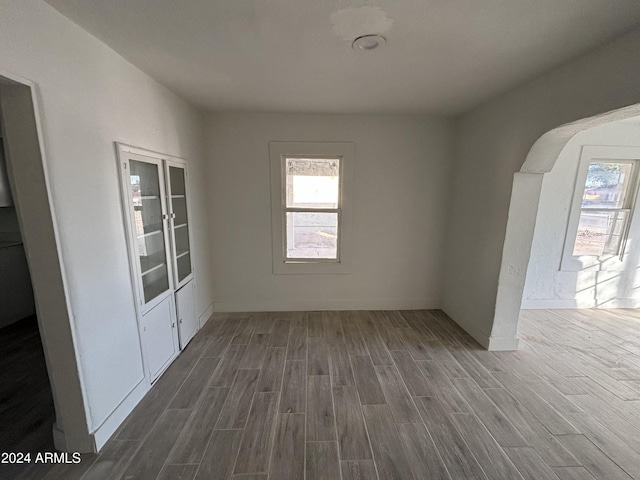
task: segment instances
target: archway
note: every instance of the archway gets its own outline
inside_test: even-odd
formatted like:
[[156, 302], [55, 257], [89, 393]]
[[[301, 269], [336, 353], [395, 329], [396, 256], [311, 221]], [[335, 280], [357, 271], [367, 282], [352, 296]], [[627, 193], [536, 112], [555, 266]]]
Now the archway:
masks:
[[634, 105], [560, 126], [542, 135], [531, 148], [519, 172], [514, 174], [513, 184], [499, 276], [495, 311], [491, 333], [491, 349], [506, 350], [517, 349], [518, 342], [517, 335], [518, 320], [533, 240], [540, 197], [544, 175], [551, 171], [561, 153], [571, 139], [578, 133], [597, 126], [634, 117], [640, 115], [640, 104]]

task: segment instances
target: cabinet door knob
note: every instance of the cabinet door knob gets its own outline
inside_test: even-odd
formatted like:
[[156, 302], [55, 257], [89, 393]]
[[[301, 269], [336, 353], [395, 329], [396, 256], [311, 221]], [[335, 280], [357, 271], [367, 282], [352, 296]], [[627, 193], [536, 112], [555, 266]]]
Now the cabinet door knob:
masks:
[[176, 324], [175, 322], [172, 322], [172, 328], [175, 328]]

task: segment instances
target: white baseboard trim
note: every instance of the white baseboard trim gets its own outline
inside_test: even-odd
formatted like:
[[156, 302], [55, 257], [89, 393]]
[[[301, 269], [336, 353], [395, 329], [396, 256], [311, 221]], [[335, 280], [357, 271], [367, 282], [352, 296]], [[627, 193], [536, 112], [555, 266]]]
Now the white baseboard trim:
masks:
[[199, 323], [199, 328], [201, 329], [207, 322], [212, 316], [215, 310], [214, 309], [214, 303], [211, 303], [199, 317], [198, 321]]
[[518, 350], [519, 342], [519, 337], [489, 337], [487, 350], [492, 351], [513, 351]]
[[118, 406], [96, 430], [92, 433], [94, 445], [94, 451], [99, 452], [100, 450], [141, 400], [148, 391], [149, 387], [148, 383], [144, 377], [138, 383]]
[[53, 440], [55, 449], [64, 452], [94, 453], [95, 451], [93, 436], [88, 433], [85, 434], [76, 438], [69, 438], [63, 430], [59, 428], [57, 422], [55, 422], [52, 429], [53, 435]]
[[576, 309], [607, 308], [640, 308], [640, 299], [634, 298], [614, 298], [614, 299], [603, 301], [596, 299], [547, 299], [523, 300], [521, 307], [523, 309]]
[[519, 341], [518, 337], [493, 337], [478, 328], [474, 325], [467, 325], [460, 322], [456, 321], [454, 317], [448, 314], [447, 315], [478, 342], [481, 346], [490, 351], [510, 351], [518, 349]]
[[521, 309], [572, 309], [579, 308], [576, 300], [574, 299], [523, 299], [521, 305]]
[[634, 298], [617, 298], [604, 303], [599, 304], [593, 307], [596, 308], [606, 309], [609, 308], [618, 308], [623, 309], [628, 308], [633, 309], [640, 308], [640, 299]]
[[450, 318], [471, 336], [486, 349], [490, 348], [489, 347], [489, 335], [479, 329], [474, 325], [466, 325], [458, 321], [452, 316], [445, 312], [449, 318]]
[[440, 302], [436, 299], [339, 299], [335, 300], [317, 300], [283, 301], [279, 300], [254, 302], [214, 302], [214, 312], [250, 312], [295, 311], [320, 311], [343, 310], [409, 310], [436, 309], [440, 308]]

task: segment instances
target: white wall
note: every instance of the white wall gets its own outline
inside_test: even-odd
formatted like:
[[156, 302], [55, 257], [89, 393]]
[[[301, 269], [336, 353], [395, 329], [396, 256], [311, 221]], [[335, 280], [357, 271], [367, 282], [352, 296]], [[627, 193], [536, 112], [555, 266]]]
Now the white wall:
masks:
[[[210, 114], [207, 125], [209, 167], [207, 171], [214, 278], [215, 308], [220, 311], [322, 309], [355, 309], [438, 308], [440, 304], [440, 290], [445, 217], [448, 204], [449, 161], [452, 133], [451, 122], [445, 118], [400, 116], [361, 116]], [[353, 183], [353, 268], [349, 275], [272, 275], [269, 141], [346, 141], [355, 143], [356, 155]]]
[[[519, 299], [496, 323], [496, 298], [514, 173], [520, 169], [531, 146], [544, 133], [562, 124], [631, 104], [640, 102], [640, 83], [636, 81], [640, 66], [640, 28], [518, 89], [479, 107], [458, 119], [453, 172], [453, 184], [449, 219], [443, 289], [443, 309], [457, 322], [485, 346], [490, 346], [492, 340], [511, 342], [515, 340]], [[520, 271], [514, 267], [513, 275], [524, 281], [526, 266]], [[512, 282], [512, 278], [505, 276], [505, 281]]]
[[192, 203], [194, 263], [196, 267], [197, 314], [204, 312], [212, 301], [204, 191], [202, 117], [197, 111], [43, 2], [15, 0], [1, 0], [0, 8], [0, 75], [24, 78], [36, 83], [52, 205], [57, 221], [62, 261], [64, 265], [69, 308], [77, 351], [78, 367], [83, 385], [87, 428], [91, 432], [98, 428], [141, 380], [143, 372], [128, 263], [114, 143], [118, 141], [186, 158], [189, 162], [193, 191]]
[[[578, 133], [571, 139], [559, 156], [551, 171], [544, 176], [534, 236], [522, 303], [522, 308], [563, 308], [624, 307], [634, 306], [640, 298], [640, 294], [634, 286], [637, 264], [628, 265], [625, 271], [604, 271], [597, 267], [586, 268], [580, 271], [562, 271], [560, 267], [571, 207], [583, 145], [640, 146], [640, 124], [628, 122], [615, 122]], [[640, 244], [631, 237], [625, 252], [625, 262], [636, 260], [640, 254]], [[636, 210], [635, 223], [640, 215], [640, 210]]]

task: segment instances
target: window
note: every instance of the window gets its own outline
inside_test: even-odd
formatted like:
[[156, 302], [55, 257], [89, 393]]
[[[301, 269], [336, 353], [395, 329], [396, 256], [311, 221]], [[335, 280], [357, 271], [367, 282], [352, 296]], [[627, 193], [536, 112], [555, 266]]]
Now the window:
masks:
[[632, 147], [584, 147], [574, 195], [574, 203], [570, 219], [567, 238], [562, 270], [575, 270], [605, 262], [614, 269], [622, 261], [633, 213], [637, 191], [639, 163], [634, 157], [640, 158], [640, 150]]
[[573, 256], [590, 255], [599, 257], [603, 255], [615, 256], [621, 254], [622, 241], [630, 216], [632, 201], [633, 182], [636, 165], [633, 161], [605, 161], [595, 160], [588, 163], [587, 176], [583, 191], [580, 215], [573, 252]]
[[285, 261], [339, 261], [338, 255], [340, 215], [340, 168], [342, 163], [340, 158], [298, 158], [284, 157], [285, 205], [283, 209], [285, 228]]
[[353, 162], [353, 143], [282, 142], [270, 142], [272, 197], [273, 273], [347, 273], [349, 260], [348, 250], [350, 223], [348, 197], [345, 193]]

